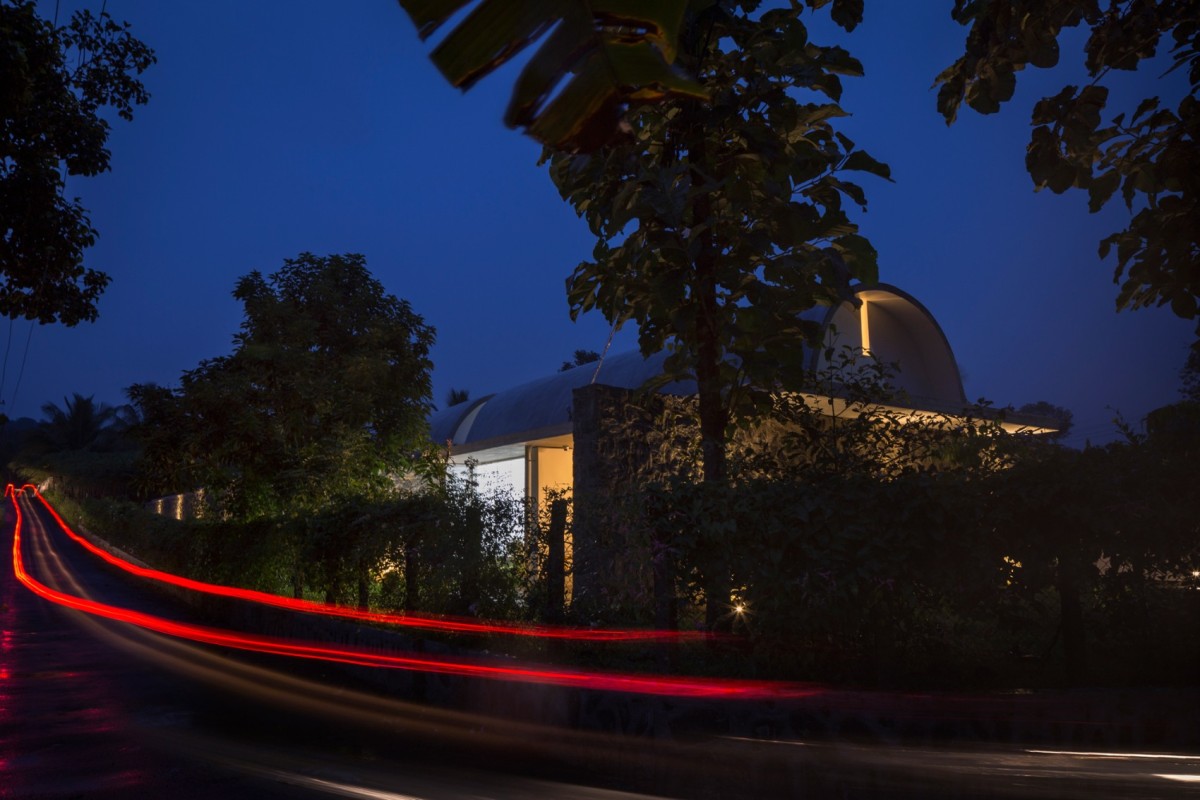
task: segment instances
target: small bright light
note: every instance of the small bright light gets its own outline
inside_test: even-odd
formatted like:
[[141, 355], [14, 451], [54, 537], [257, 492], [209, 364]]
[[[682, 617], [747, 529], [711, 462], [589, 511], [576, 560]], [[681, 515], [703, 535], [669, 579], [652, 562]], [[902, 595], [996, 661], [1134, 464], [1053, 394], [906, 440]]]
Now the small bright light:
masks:
[[1192, 573], [1192, 577], [1200, 578], [1200, 570], [1193, 570]]
[[745, 611], [745, 606], [742, 604], [737, 604], [734, 609], [735, 613], [739, 614], [743, 614]]

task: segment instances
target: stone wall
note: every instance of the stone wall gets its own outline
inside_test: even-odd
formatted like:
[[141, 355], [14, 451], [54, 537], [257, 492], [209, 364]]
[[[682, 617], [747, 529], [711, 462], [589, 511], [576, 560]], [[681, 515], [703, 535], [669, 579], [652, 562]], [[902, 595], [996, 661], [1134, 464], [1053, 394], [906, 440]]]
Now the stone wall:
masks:
[[194, 492], [184, 493], [157, 498], [144, 504], [145, 508], [157, 514], [177, 520], [195, 519], [199, 516], [203, 500], [203, 492], [199, 490]]
[[[624, 524], [620, 504], [629, 487], [638, 480], [638, 471], [650, 456], [648, 420], [662, 410], [662, 397], [594, 383], [573, 391], [574, 474], [572, 535], [574, 588], [572, 605], [578, 619], [585, 619], [625, 605], [645, 593], [648, 614], [650, 558], [646, 543]], [[611, 429], [619, 423], [625, 434], [615, 437]], [[618, 578], [627, 585], [616, 585]], [[636, 407], [638, 414], [627, 413]]]

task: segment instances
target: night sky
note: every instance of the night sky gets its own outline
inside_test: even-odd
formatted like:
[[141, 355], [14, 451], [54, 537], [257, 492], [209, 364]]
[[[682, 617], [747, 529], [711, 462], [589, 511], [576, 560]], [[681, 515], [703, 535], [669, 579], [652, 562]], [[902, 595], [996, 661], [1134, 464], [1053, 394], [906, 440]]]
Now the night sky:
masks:
[[[111, 173], [68, 183], [68, 194], [81, 197], [100, 236], [86, 263], [113, 276], [96, 323], [73, 327], [0, 325], [7, 352], [0, 398], [9, 417], [40, 416], [40, 405], [76, 392], [119, 404], [126, 386], [140, 381], [172, 385], [200, 360], [230, 353], [242, 310], [230, 295], [237, 278], [255, 269], [270, 274], [296, 253], [363, 252], [374, 275], [437, 329], [434, 379], [435, 403], [453, 386], [479, 396], [551, 373], [578, 348], [604, 350], [610, 327], [597, 315], [570, 322], [563, 281], [594, 245], [586, 226], [561, 199], [538, 160], [540, 147], [500, 122], [515, 71], [509, 68], [462, 95], [436, 73], [408, 18], [395, 2], [108, 0], [107, 10], [157, 51], [158, 63], [143, 76], [152, 97], [131, 123], [113, 122]], [[999, 114], [984, 118], [969, 110], [949, 129], [936, 112], [933, 79], [960, 52], [966, 31], [949, 20], [950, 1], [917, 3], [870, 2], [865, 24], [849, 36], [835, 32], [821, 13], [815, 41], [841, 40], [866, 65], [866, 78], [846, 79], [844, 132], [893, 169], [894, 185], [863, 175], [871, 207], [859, 222], [880, 253], [880, 277], [917, 297], [941, 323], [964, 373], [967, 395], [1004, 405], [1046, 400], [1075, 412], [1074, 444], [1111, 439], [1113, 408], [1135, 421], [1152, 408], [1174, 401], [1193, 326], [1161, 308], [1115, 314], [1111, 264], [1097, 259], [1097, 241], [1129, 219], [1120, 203], [1090, 216], [1084, 192], [1034, 193], [1023, 162], [1033, 101], [1083, 77], [1077, 37], [1066, 45], [1059, 70], [1022, 72], [1017, 97]], [[1158, 68], [1123, 77], [1123, 89], [1136, 97], [1159, 92]], [[617, 333], [613, 353], [635, 347], [634, 331]], [[61, 2], [60, 16], [81, 5], [99, 11], [100, 2]]]

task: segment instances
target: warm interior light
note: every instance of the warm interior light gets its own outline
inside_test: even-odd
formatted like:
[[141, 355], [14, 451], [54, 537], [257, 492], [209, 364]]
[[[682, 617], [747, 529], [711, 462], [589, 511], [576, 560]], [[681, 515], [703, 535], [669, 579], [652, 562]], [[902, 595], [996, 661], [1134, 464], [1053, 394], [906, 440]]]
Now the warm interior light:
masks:
[[870, 341], [868, 316], [868, 301], [862, 298], [862, 304], [859, 310], [862, 352], [864, 356], [870, 356]]

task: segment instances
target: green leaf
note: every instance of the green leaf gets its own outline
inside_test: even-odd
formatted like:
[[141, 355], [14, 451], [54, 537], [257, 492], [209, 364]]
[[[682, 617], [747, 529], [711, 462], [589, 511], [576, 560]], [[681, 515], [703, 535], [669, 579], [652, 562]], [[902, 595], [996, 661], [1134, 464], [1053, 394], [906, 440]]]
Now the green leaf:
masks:
[[1048, 183], [1050, 176], [1059, 164], [1060, 158], [1057, 139], [1049, 127], [1043, 125], [1034, 129], [1031, 135], [1031, 141], [1028, 147], [1025, 160], [1026, 168], [1036, 187], [1041, 188]]
[[853, 31], [855, 27], [862, 22], [864, 10], [864, 0], [834, 0], [830, 15], [833, 21], [848, 32]]
[[992, 93], [997, 103], [1002, 103], [1011, 99], [1014, 93], [1016, 84], [1016, 79], [1014, 69], [1008, 65], [999, 65], [995, 71]]
[[1095, 85], [1084, 87], [1075, 103], [1075, 115], [1088, 132], [1095, 130], [1101, 123], [1101, 113], [1106, 104], [1108, 96], [1108, 89], [1102, 86]]
[[891, 181], [890, 167], [885, 163], [878, 161], [862, 150], [856, 150], [848, 156], [843, 166], [845, 170], [864, 171]]
[[1029, 62], [1032, 66], [1040, 68], [1051, 68], [1057, 65], [1060, 57], [1060, 49], [1056, 38], [1049, 36], [1037, 36], [1026, 41]]
[[562, 81], [562, 65], [569, 62], [575, 52], [585, 45], [592, 33], [589, 27], [578, 25], [573, 18], [562, 22], [542, 45], [523, 69], [516, 83], [504, 117], [504, 124], [512, 128], [535, 116], [543, 102]]
[[1118, 170], [1113, 169], [1093, 179], [1088, 187], [1089, 197], [1089, 211], [1096, 214], [1108, 201], [1119, 186], [1121, 177]]
[[1170, 303], [1172, 311], [1178, 316], [1184, 319], [1191, 319], [1195, 317], [1197, 313], [1197, 307], [1196, 298], [1184, 290], [1173, 295]]
[[[564, 150], [592, 150], [617, 136], [621, 116], [629, 103], [657, 102], [670, 97], [709, 98], [705, 87], [672, 68], [689, 0], [481, 0], [430, 54], [434, 63], [452, 85], [466, 90], [536, 42], [542, 42], [517, 80], [504, 117], [505, 125], [525, 128], [527, 133], [547, 146]], [[468, 4], [465, 0], [399, 0], [424, 39]]]
[[400, 4], [408, 14], [418, 29], [418, 34], [422, 40], [426, 39], [436, 31], [439, 26], [473, 0], [399, 0]]
[[851, 56], [849, 52], [843, 48], [835, 46], [829, 47], [817, 47], [810, 45], [808, 46], [820, 52], [819, 63], [826, 71], [833, 74], [860, 77], [864, 74], [861, 62], [857, 59]]
[[797, 123], [797, 128], [810, 128], [829, 119], [851, 116], [836, 103], [827, 103], [825, 104], [812, 104], [802, 107], [802, 112]]
[[972, 109], [982, 114], [990, 114], [998, 111], [1000, 103], [993, 91], [993, 84], [989, 76], [982, 76], [971, 82], [967, 89], [965, 95], [966, 102]]
[[1157, 108], [1159, 101], [1159, 97], [1151, 97], [1142, 100], [1137, 107], [1130, 121], [1131, 125], [1137, 123], [1138, 119], [1148, 112]]
[[829, 179], [830, 185], [848, 197], [861, 207], [865, 209], [867, 202], [864, 190], [856, 184], [832, 178]]
[[948, 125], [953, 123], [957, 117], [957, 113], [964, 95], [966, 83], [962, 70], [962, 60], [938, 75], [934, 85], [939, 87], [936, 106], [938, 113], [942, 115]]
[[853, 277], [860, 282], [869, 286], [879, 282], [878, 269], [878, 255], [876, 250], [865, 237], [855, 234], [840, 237], [834, 241], [833, 245], [843, 257]]
[[528, 2], [514, 3], [503, 0], [482, 0], [455, 29], [454, 28], [430, 55], [434, 63], [453, 86], [466, 89], [503, 64], [516, 53], [543, 36], [560, 18], [560, 4], [552, 0], [532, 0]]

